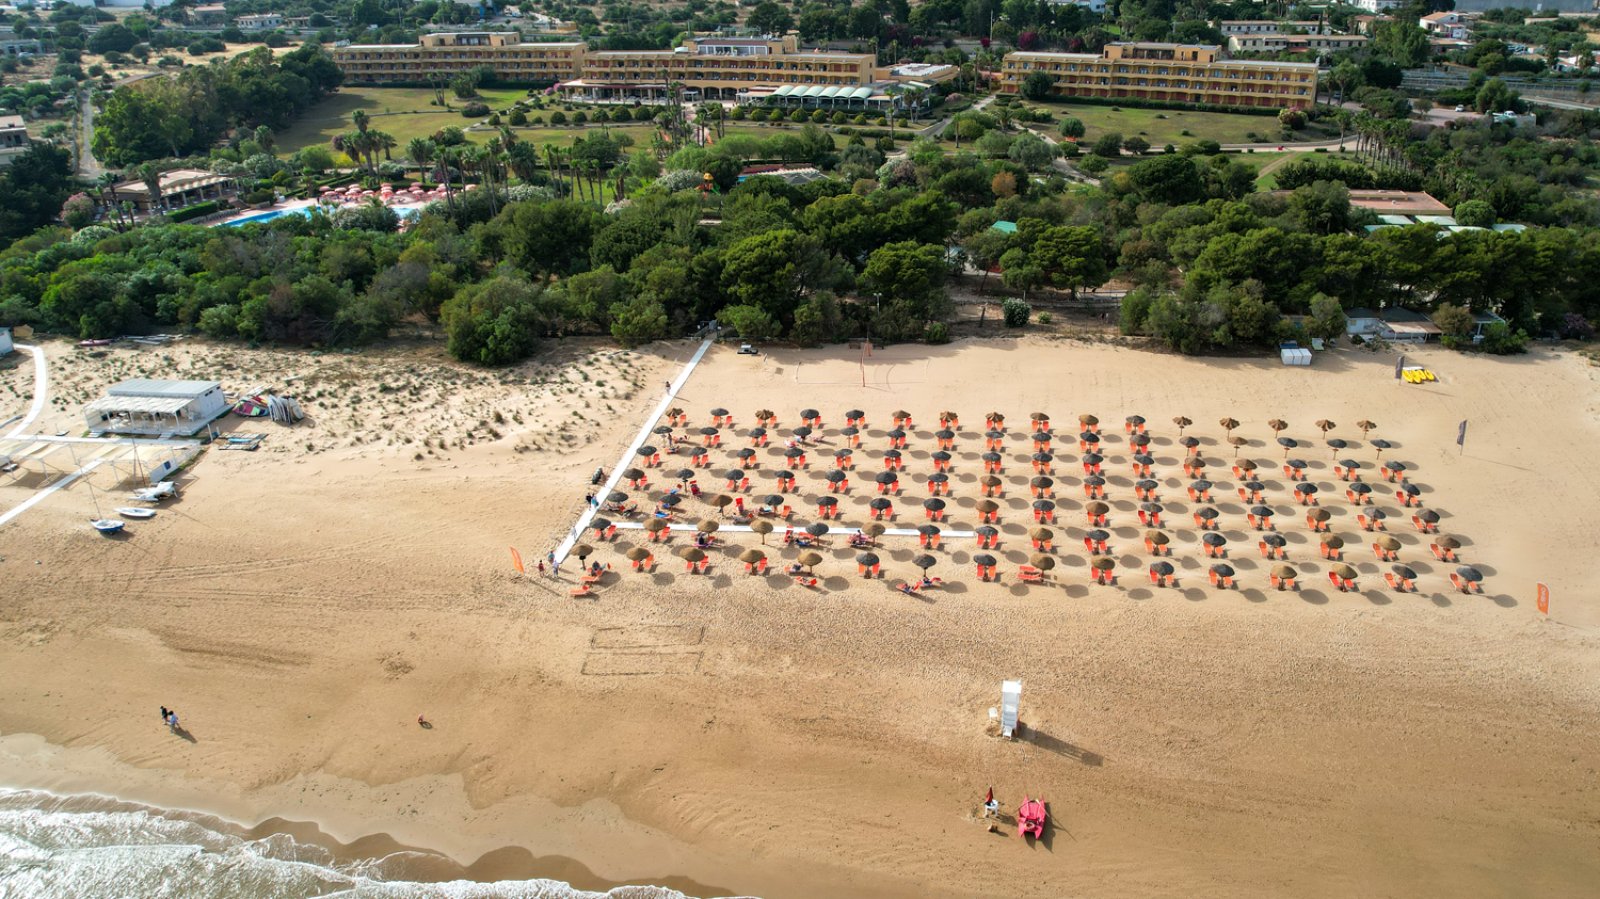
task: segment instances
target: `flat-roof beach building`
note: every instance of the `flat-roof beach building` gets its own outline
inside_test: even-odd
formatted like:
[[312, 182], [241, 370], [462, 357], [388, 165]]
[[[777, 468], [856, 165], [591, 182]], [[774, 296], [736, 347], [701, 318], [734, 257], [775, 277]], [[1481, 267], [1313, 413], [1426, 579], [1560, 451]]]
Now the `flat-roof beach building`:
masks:
[[228, 411], [229, 406], [219, 381], [134, 379], [121, 382], [109, 388], [105, 396], [84, 407], [85, 423], [91, 431], [127, 434], [188, 436], [198, 433], [208, 424]]

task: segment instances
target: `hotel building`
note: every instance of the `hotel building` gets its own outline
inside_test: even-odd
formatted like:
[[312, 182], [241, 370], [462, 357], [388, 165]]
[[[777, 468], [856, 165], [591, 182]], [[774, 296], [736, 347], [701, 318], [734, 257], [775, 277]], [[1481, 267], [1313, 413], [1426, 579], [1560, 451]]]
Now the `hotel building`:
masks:
[[1245, 35], [1233, 35], [1229, 37], [1228, 45], [1230, 52], [1333, 52], [1364, 47], [1370, 39], [1364, 35], [1280, 33], [1257, 33]]
[[1100, 53], [1013, 52], [1004, 57], [1001, 69], [1001, 91], [1018, 94], [1024, 81], [1031, 73], [1042, 72], [1053, 78], [1052, 94], [1065, 98], [1136, 99], [1162, 103], [1235, 107], [1297, 108], [1311, 106], [1316, 95], [1317, 69], [1315, 63], [1305, 63], [1227, 59], [1218, 46], [1139, 42], [1107, 44]]
[[516, 32], [440, 32], [420, 35], [418, 43], [409, 45], [353, 44], [333, 47], [332, 56], [348, 82], [366, 84], [421, 84], [433, 77], [449, 77], [483, 67], [493, 69], [497, 78], [509, 81], [535, 82], [564, 80], [577, 76], [586, 47], [576, 42], [523, 43]]
[[781, 88], [856, 91], [883, 82], [928, 86], [957, 76], [954, 65], [877, 67], [872, 54], [800, 50], [795, 35], [772, 38], [709, 37], [694, 38], [671, 50], [591, 51], [582, 43], [521, 43], [516, 33], [425, 33], [418, 45], [352, 45], [334, 48], [333, 57], [351, 83], [419, 83], [434, 75], [450, 75], [486, 65], [501, 79], [526, 82], [553, 81], [568, 98], [591, 100], [646, 100], [664, 97], [669, 84], [691, 98], [736, 99], [752, 91], [777, 91]]

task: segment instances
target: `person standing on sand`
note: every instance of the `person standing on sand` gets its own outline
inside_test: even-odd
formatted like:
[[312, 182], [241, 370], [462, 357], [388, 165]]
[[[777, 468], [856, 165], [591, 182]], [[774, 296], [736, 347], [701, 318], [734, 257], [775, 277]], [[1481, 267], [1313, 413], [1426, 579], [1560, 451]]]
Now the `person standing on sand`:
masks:
[[546, 569], [545, 562], [542, 560], [537, 563], [537, 569], [538, 573], [541, 577], [545, 575]]
[[167, 721], [169, 728], [169, 732], [176, 734], [179, 730], [179, 719], [175, 710], [169, 710]]
[[160, 706], [161, 719], [164, 724], [167, 723], [170, 715], [170, 711], [165, 705]]

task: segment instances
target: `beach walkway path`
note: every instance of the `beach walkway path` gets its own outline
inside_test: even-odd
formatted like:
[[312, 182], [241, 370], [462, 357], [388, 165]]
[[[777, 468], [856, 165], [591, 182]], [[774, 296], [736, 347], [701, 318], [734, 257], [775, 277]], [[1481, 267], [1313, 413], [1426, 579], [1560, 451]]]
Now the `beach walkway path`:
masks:
[[16, 344], [14, 348], [32, 353], [34, 364], [34, 388], [31, 406], [28, 412], [16, 426], [4, 436], [9, 437], [21, 436], [23, 432], [34, 424], [42, 413], [47, 402], [49, 385], [47, 360], [42, 349], [34, 345]]
[[[628, 468], [640, 448], [650, 438], [653, 428], [665, 413], [716, 339], [713, 335], [703, 340], [677, 377], [671, 381], [664, 397], [644, 422], [635, 438], [624, 450], [603, 486], [598, 491], [598, 496], [605, 496], [614, 491], [622, 479], [622, 472]], [[567, 536], [554, 551], [554, 559], [557, 564], [563, 563], [598, 511], [590, 505], [584, 511]]]

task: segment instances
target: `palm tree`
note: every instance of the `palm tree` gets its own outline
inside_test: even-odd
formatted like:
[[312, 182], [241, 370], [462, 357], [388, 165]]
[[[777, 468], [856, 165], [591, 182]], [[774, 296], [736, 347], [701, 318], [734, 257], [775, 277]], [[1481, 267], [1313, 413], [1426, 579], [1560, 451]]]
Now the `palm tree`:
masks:
[[266, 152], [270, 152], [275, 143], [275, 137], [271, 128], [265, 125], [261, 125], [254, 130], [253, 137], [256, 143]]
[[526, 142], [519, 141], [508, 145], [507, 154], [507, 159], [510, 170], [518, 179], [529, 184], [535, 176], [539, 166], [539, 153], [537, 148]]
[[397, 140], [392, 135], [382, 131], [371, 131], [368, 135], [372, 142], [374, 154], [377, 150], [382, 150], [386, 161], [392, 161], [391, 150], [398, 146]]
[[149, 199], [149, 210], [152, 215], [156, 213], [161, 204], [162, 198], [160, 178], [161, 171], [152, 163], [146, 162], [137, 169], [138, 176], [147, 188]]
[[406, 148], [407, 156], [419, 172], [419, 176], [425, 182], [430, 163], [434, 159], [437, 149], [433, 142], [425, 138], [417, 137], [409, 141]]
[[118, 230], [122, 230], [125, 226], [121, 204], [117, 197], [116, 186], [121, 179], [120, 175], [113, 171], [107, 170], [100, 175], [97, 182], [100, 189], [99, 194], [102, 202], [114, 216]]
[[366, 112], [362, 110], [357, 110], [353, 115], [352, 120], [358, 132], [365, 134], [369, 126], [370, 118]]
[[446, 191], [447, 205], [453, 212], [454, 208], [453, 179], [451, 168], [452, 164], [459, 162], [461, 155], [460, 148], [453, 146], [441, 148], [438, 153], [438, 162], [441, 168]]

